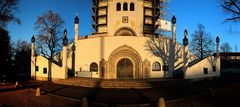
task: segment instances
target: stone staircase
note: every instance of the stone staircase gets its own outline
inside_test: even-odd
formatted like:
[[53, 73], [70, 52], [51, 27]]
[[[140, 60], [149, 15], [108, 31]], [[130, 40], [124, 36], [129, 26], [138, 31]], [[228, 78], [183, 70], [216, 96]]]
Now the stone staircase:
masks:
[[97, 84], [99, 80], [97, 79], [83, 78], [71, 78], [67, 79], [62, 79], [54, 81], [54, 83], [68, 85], [76, 86], [89, 87], [96, 87]]
[[141, 80], [123, 79], [125, 80], [120, 79], [116, 79], [110, 80], [106, 79], [102, 79], [84, 78], [68, 78], [70, 79], [65, 79], [54, 81], [55, 83], [60, 84], [76, 86], [86, 87], [95, 88], [113, 88], [128, 89], [132, 88], [139, 89], [144, 89], [156, 87], [177, 86], [176, 85], [182, 86], [180, 85], [191, 83], [191, 81], [186, 82], [186, 80], [178, 79], [147, 79]]
[[[95, 88], [93, 87], [106, 88], [118, 88], [127, 89], [131, 88], [140, 89], [152, 88], [153, 86], [148, 83], [148, 81], [144, 80], [132, 80], [128, 79], [124, 80], [104, 80], [100, 79], [84, 78], [68, 78], [70, 79], [65, 79], [54, 81], [56, 83], [60, 84], [69, 85], [85, 87], [90, 87]], [[159, 85], [157, 84], [152, 84], [155, 85]]]

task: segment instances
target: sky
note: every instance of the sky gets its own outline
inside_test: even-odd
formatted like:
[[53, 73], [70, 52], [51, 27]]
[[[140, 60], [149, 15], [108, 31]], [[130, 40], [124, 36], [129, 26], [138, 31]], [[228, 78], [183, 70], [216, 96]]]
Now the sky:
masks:
[[[74, 33], [74, 19], [77, 13], [78, 14], [79, 20], [79, 35], [90, 35], [93, 31], [91, 26], [92, 22], [91, 16], [92, 14], [91, 10], [92, 0], [21, 0], [18, 6], [18, 10], [15, 15], [22, 20], [22, 24], [19, 25], [13, 22], [9, 23], [8, 28], [12, 41], [16, 41], [20, 39], [23, 40], [30, 41], [31, 36], [37, 34], [37, 32], [34, 28], [34, 24], [38, 16], [42, 15], [45, 11], [52, 10], [60, 15], [61, 18], [65, 21], [65, 25], [64, 25], [68, 32], [69, 39], [73, 39]], [[169, 0], [167, 9], [168, 19], [165, 20], [170, 20], [173, 15], [175, 15], [177, 19], [177, 41], [181, 44], [183, 37], [183, 32], [185, 28], [188, 28], [189, 38], [191, 41], [191, 35], [197, 28], [198, 23], [204, 24], [206, 32], [209, 32], [214, 40], [214, 42], [217, 34], [218, 34], [222, 43], [227, 42], [233, 47], [233, 51], [235, 51], [235, 46], [238, 47], [237, 51], [240, 51], [240, 33], [235, 33], [235, 31], [240, 32], [237, 28], [240, 27], [240, 25], [235, 24], [231, 23], [223, 23], [226, 16], [221, 9], [217, 0]]]

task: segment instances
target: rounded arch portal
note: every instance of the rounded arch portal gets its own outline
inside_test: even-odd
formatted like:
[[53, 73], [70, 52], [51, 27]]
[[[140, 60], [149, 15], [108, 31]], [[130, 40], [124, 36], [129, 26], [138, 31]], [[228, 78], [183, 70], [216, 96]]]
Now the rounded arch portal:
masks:
[[133, 78], [133, 63], [130, 59], [126, 58], [123, 58], [119, 60], [117, 64], [117, 78], [120, 79], [125, 79], [125, 78], [129, 79]]
[[128, 27], [122, 27], [117, 30], [116, 31], [114, 35], [115, 36], [136, 36], [136, 34], [134, 30]]
[[[129, 69], [128, 68], [121, 68], [124, 69], [128, 69], [128, 74], [131, 71], [132, 73], [132, 74], [131, 78], [135, 79], [142, 78], [142, 68], [141, 70], [142, 65], [142, 61], [139, 53], [134, 49], [126, 45], [123, 45], [116, 49], [112, 52], [108, 59], [109, 65], [108, 64], [109, 70], [108, 68], [109, 79], [114, 79], [118, 78], [118, 65], [121, 64], [122, 59], [126, 59], [124, 60], [128, 62], [125, 63], [130, 65], [130, 66], [126, 66], [124, 67], [129, 67]], [[131, 66], [133, 68], [130, 70]], [[125, 77], [127, 76], [122, 76]], [[131, 61], [131, 65], [130, 63]], [[123, 75], [125, 75], [124, 73]]]

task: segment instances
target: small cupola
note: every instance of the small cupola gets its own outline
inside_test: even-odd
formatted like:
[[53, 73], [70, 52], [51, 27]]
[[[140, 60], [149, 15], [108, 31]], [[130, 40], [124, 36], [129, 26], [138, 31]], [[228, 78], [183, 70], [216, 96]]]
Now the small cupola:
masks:
[[34, 34], [31, 39], [31, 42], [34, 43], [35, 41], [35, 39]]
[[78, 16], [76, 16], [74, 22], [75, 24], [79, 24], [79, 20]]
[[220, 41], [220, 39], [217, 35], [216, 39], [216, 43], [219, 43]]
[[188, 45], [188, 37], [187, 39], [188, 32], [186, 28], [184, 31], [184, 34], [183, 45], [186, 46]]
[[172, 20], [172, 24], [176, 24], [176, 19], [175, 15], [173, 15]]
[[64, 32], [63, 45], [63, 46], [67, 46], [68, 44], [67, 34], [67, 30], [65, 28]]

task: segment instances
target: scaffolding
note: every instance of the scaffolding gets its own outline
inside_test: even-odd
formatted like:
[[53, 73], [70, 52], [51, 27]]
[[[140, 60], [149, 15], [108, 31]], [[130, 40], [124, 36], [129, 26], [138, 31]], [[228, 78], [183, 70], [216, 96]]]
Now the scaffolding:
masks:
[[[143, 30], [144, 34], [155, 34], [155, 32], [157, 28], [157, 26], [155, 26], [155, 22], [156, 23], [158, 19], [164, 19], [165, 15], [165, 9], [167, 5], [165, 4], [167, 4], [167, 0], [144, 0], [144, 15]], [[151, 15], [147, 14], [150, 12], [153, 14]], [[150, 20], [152, 21], [149, 21]]]
[[[105, 0], [92, 0], [92, 26], [94, 30], [94, 34], [101, 33], [105, 33], [108, 32], [103, 30], [102, 31], [103, 27], [107, 27], [107, 8], [108, 10], [107, 1]], [[106, 23], [99, 22], [101, 21], [98, 20], [104, 20], [106, 21], [102, 21]]]

